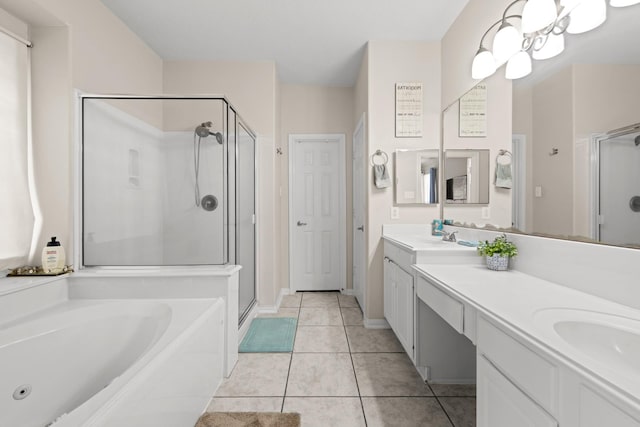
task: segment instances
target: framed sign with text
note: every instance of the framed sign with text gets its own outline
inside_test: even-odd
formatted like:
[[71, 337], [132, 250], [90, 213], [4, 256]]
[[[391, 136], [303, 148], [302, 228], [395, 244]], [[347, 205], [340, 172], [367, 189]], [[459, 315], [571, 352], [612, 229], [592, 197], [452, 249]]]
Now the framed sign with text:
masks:
[[419, 82], [411, 83], [396, 83], [395, 128], [395, 137], [421, 137], [423, 130], [423, 84]]
[[472, 89], [460, 98], [459, 105], [459, 137], [486, 137], [487, 131], [487, 88], [486, 84], [482, 83]]

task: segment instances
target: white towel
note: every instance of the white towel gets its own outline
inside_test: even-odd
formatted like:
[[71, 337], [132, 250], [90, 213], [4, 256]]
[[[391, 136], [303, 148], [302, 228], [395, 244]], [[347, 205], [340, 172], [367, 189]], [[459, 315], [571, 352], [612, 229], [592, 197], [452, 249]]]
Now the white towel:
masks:
[[380, 189], [386, 188], [391, 186], [391, 181], [389, 177], [388, 172], [385, 165], [373, 165], [374, 177], [374, 182], [376, 187]]
[[501, 188], [512, 189], [512, 180], [511, 165], [510, 163], [506, 164], [502, 164], [497, 162], [496, 164], [495, 179], [495, 186]]

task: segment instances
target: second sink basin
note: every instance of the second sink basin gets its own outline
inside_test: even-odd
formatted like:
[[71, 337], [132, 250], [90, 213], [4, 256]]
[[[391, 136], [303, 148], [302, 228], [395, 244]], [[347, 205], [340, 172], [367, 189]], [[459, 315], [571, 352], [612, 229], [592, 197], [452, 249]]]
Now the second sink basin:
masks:
[[593, 361], [621, 374], [640, 377], [640, 320], [626, 317], [593, 311], [570, 309], [557, 308], [540, 310], [534, 314], [534, 323], [548, 331], [552, 332], [565, 343]]

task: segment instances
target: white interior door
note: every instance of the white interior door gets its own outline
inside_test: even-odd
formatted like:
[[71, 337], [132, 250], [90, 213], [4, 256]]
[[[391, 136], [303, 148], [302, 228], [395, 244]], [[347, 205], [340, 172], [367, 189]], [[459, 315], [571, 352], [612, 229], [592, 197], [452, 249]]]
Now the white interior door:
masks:
[[364, 154], [365, 132], [364, 124], [365, 118], [364, 113], [357, 126], [353, 136], [353, 188], [352, 194], [353, 200], [353, 289], [354, 293], [363, 311], [365, 310], [365, 267], [366, 263], [365, 250], [365, 234], [364, 230], [365, 222], [364, 214], [365, 208], [365, 172], [364, 168], [365, 164]]
[[289, 144], [290, 166], [290, 185], [289, 198], [290, 214], [290, 282], [292, 290], [339, 290], [345, 288], [346, 244], [344, 142], [344, 135], [290, 135]]

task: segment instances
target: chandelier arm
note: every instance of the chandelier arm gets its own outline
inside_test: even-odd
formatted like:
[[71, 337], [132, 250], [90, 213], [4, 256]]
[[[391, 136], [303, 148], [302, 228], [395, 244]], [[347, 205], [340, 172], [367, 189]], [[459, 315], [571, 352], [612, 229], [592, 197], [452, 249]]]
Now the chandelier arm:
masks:
[[508, 5], [505, 9], [503, 13], [502, 21], [503, 21], [508, 18], [506, 16], [509, 9], [514, 5], [519, 2], [524, 1], [526, 2], [528, 0], [514, 0], [513, 2]]
[[[521, 20], [522, 16], [520, 15], [508, 15], [510, 16], [505, 16], [501, 19], [492, 24], [485, 32], [481, 38], [479, 47], [481, 48], [483, 47], [483, 43], [485, 38], [491, 30], [495, 28], [498, 24], [500, 24], [505, 20], [513, 18], [520, 18]], [[521, 0], [515, 0], [518, 1], [523, 1]]]

